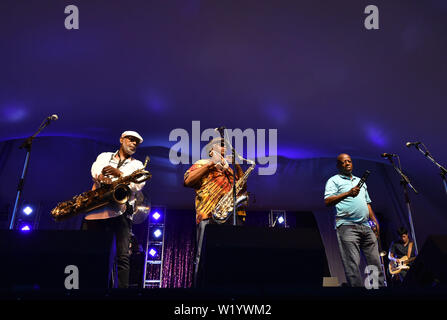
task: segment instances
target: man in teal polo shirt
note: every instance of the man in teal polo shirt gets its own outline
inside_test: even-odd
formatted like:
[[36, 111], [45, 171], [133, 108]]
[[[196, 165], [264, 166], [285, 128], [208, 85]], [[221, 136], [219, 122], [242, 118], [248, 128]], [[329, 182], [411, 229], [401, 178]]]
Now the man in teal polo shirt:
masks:
[[362, 251], [368, 265], [376, 266], [379, 273], [379, 286], [383, 286], [384, 280], [378, 249], [377, 239], [368, 222], [370, 218], [377, 226], [379, 226], [371, 206], [371, 202], [365, 183], [360, 189], [357, 185], [361, 179], [352, 175], [352, 171], [353, 167], [351, 157], [347, 154], [340, 154], [337, 158], [337, 166], [339, 173], [328, 180], [326, 184], [324, 198], [326, 206], [335, 206], [336, 211], [335, 224], [339, 247], [347, 281], [349, 286], [356, 287], [364, 286], [359, 268], [360, 262], [360, 251]]

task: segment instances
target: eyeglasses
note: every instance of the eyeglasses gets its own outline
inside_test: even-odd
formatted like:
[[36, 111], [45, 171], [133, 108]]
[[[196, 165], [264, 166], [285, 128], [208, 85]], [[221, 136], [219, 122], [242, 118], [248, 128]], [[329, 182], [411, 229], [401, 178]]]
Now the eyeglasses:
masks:
[[130, 141], [130, 142], [134, 142], [138, 145], [140, 144], [140, 140], [138, 138], [130, 136], [125, 136], [127, 137], [123, 137], [126, 139]]

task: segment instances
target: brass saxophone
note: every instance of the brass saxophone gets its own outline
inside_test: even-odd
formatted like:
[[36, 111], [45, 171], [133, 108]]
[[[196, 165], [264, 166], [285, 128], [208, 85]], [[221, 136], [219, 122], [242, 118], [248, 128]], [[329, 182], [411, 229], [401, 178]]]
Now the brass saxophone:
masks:
[[123, 204], [127, 202], [130, 196], [131, 192], [128, 186], [131, 182], [136, 183], [141, 183], [151, 178], [151, 173], [145, 169], [149, 160], [148, 155], [145, 160], [144, 167], [135, 171], [131, 174], [120, 178], [110, 184], [106, 184], [96, 189], [87, 191], [75, 196], [70, 200], [64, 202], [58, 203], [56, 207], [50, 212], [55, 221], [60, 221], [71, 217], [80, 213], [87, 213], [110, 203], [115, 202], [119, 204]]
[[[212, 213], [212, 218], [216, 223], [221, 224], [226, 222], [233, 213], [233, 204], [234, 200], [233, 195], [233, 189], [232, 189], [224, 195], [219, 201]], [[236, 195], [238, 195], [236, 198], [236, 209], [246, 202], [248, 200], [248, 196], [245, 194], [240, 195], [239, 196], [240, 193], [247, 181], [249, 175], [255, 167], [255, 163], [252, 162], [251, 166], [247, 169], [242, 178], [239, 179], [236, 183]]]

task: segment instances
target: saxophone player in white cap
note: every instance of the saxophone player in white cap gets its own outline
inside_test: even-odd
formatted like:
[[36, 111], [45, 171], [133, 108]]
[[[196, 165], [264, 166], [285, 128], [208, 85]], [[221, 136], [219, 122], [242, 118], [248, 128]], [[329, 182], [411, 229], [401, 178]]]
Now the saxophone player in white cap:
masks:
[[[123, 204], [112, 203], [106, 206], [91, 212], [84, 217], [82, 224], [82, 230], [106, 230], [114, 233], [116, 241], [116, 259], [118, 282], [118, 288], [127, 288], [129, 281], [129, 246], [131, 227], [131, 215], [133, 212], [133, 206], [135, 202], [135, 194], [144, 187], [145, 182], [139, 183], [129, 183], [130, 193], [128, 201]], [[142, 162], [132, 157], [138, 147], [143, 141], [141, 135], [134, 131], [124, 131], [120, 137], [120, 147], [118, 151], [101, 153], [91, 167], [91, 173], [95, 184], [93, 188], [99, 187], [103, 184], [109, 184], [121, 177], [129, 175], [135, 171], [144, 167]]]

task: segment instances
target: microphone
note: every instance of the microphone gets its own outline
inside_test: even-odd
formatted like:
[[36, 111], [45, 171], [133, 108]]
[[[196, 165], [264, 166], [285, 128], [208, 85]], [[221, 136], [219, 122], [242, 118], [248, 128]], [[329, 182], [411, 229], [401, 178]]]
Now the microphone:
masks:
[[223, 139], [224, 139], [224, 134], [225, 136], [224, 132], [225, 128], [226, 127], [222, 126], [218, 128], [213, 129], [218, 132], [219, 132], [220, 135], [222, 139], [221, 146], [224, 146], [225, 143]]
[[368, 170], [366, 170], [363, 175], [358, 184], [357, 187], [361, 188], [366, 181], [370, 173], [370, 171]]
[[224, 126], [220, 126], [222, 127], [215, 128], [214, 130], [220, 133], [226, 129]]
[[420, 142], [407, 142], [406, 145], [408, 147], [415, 146], [417, 146], [422, 143]]
[[397, 157], [397, 154], [382, 153], [381, 156], [382, 157], [386, 158]]
[[56, 114], [54, 114], [46, 118], [49, 119], [47, 120], [54, 121], [58, 120], [58, 115]]

